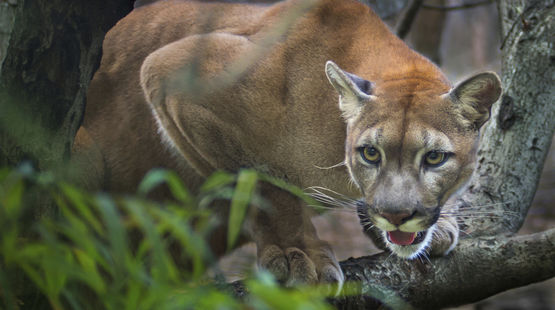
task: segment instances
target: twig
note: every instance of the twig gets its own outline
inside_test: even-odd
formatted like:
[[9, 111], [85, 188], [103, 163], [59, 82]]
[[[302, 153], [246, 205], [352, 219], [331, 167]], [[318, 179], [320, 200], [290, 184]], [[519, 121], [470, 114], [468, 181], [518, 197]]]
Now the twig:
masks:
[[413, 22], [424, 0], [412, 0], [409, 4], [407, 8], [403, 13], [396, 27], [396, 33], [399, 38], [404, 39], [409, 32]]
[[[523, 11], [513, 22], [511, 27], [507, 33], [504, 37], [502, 43], [500, 47], [500, 50], [504, 50], [503, 49], [508, 39], [514, 31], [516, 26], [520, 23], [524, 23], [525, 22], [524, 15], [528, 13], [531, 9], [536, 8], [534, 7], [538, 4], [537, 0], [526, 6]], [[536, 9], [539, 10], [541, 9]]]
[[422, 4], [422, 8], [424, 9], [440, 11], [449, 11], [467, 9], [489, 4], [495, 2], [492, 0], [483, 0], [485, 1], [481, 1], [473, 3], [466, 3], [461, 5], [447, 6], [440, 6], [434, 5]]

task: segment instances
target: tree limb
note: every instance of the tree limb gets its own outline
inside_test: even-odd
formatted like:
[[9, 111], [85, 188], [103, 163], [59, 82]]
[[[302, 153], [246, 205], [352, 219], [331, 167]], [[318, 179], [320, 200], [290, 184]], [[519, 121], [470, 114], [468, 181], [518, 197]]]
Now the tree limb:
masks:
[[424, 263], [418, 260], [409, 261], [397, 258], [385, 253], [344, 261], [341, 265], [348, 281], [360, 281], [362, 295], [338, 299], [335, 305], [340, 309], [351, 309], [368, 304], [368, 296], [376, 297], [392, 308], [406, 308], [409, 304], [417, 308], [433, 309], [470, 303], [480, 300], [509, 289], [545, 280], [555, 276], [555, 228], [543, 232], [529, 235], [506, 237], [502, 236], [471, 238], [463, 240], [452, 253], [446, 257], [434, 258]]
[[407, 7], [403, 12], [396, 26], [396, 30], [395, 32], [399, 38], [404, 39], [410, 30], [410, 29], [423, 2], [423, 0], [412, 0]]
[[[506, 290], [549, 279], [555, 276], [555, 228], [543, 232], [521, 236], [501, 236], [469, 238], [462, 240], [454, 251], [445, 257], [426, 259], [405, 260], [385, 253], [343, 261], [341, 265], [350, 289], [350, 295], [333, 299], [332, 304], [339, 309], [377, 309], [382, 303], [394, 309], [436, 309], [475, 302]], [[236, 296], [243, 297], [249, 293], [241, 282], [235, 282], [232, 286]]]
[[447, 6], [440, 6], [425, 4], [421, 5], [422, 9], [426, 9], [440, 11], [444, 12], [451, 11], [455, 10], [468, 9], [484, 5], [490, 4], [494, 2], [493, 0], [484, 0], [479, 2], [471, 3], [466, 3], [461, 5]]

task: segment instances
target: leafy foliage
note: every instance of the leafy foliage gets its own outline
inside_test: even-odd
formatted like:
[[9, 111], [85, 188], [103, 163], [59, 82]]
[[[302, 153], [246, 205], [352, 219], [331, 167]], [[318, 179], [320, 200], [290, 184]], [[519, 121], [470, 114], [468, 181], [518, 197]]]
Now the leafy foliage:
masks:
[[[262, 271], [254, 274], [245, 282], [250, 297], [242, 299], [234, 298], [228, 285], [209, 276], [218, 273], [216, 261], [204, 239], [218, 224], [209, 207], [210, 203], [218, 199], [231, 200], [228, 247], [232, 247], [238, 235], [249, 204], [256, 199], [261, 204], [264, 200], [256, 195], [256, 184], [261, 179], [298, 193], [302, 191], [250, 170], [241, 171], [237, 176], [220, 172], [207, 179], [197, 195], [192, 195], [173, 171], [154, 170], [145, 177], [135, 197], [113, 197], [105, 193], [91, 194], [66, 183], [57, 181], [48, 173], [37, 173], [25, 166], [17, 169], [0, 169], [0, 308], [12, 309], [200, 309], [326, 309], [330, 307], [325, 301], [325, 290], [312, 287], [297, 289], [286, 289], [280, 286], [271, 275]], [[54, 200], [59, 213], [54, 218], [28, 219], [32, 205], [30, 196], [37, 196], [37, 192], [45, 193]], [[147, 194], [162, 183], [168, 187], [174, 199], [163, 204], [146, 199]], [[30, 290], [36, 290], [45, 300], [44, 304], [32, 304], [27, 297]], [[176, 244], [183, 250], [177, 257], [171, 247]]]

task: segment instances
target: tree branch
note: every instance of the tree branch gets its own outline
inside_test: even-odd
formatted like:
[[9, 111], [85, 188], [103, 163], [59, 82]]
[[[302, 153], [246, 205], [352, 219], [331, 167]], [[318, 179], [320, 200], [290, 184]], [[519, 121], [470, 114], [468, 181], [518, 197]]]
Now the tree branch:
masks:
[[406, 10], [405, 9], [396, 26], [396, 33], [399, 38], [404, 39], [410, 30], [410, 29], [423, 2], [423, 0], [412, 0], [409, 4]]
[[348, 281], [360, 281], [362, 295], [338, 299], [335, 304], [340, 309], [351, 309], [368, 304], [368, 296], [376, 297], [392, 308], [406, 308], [409, 304], [417, 308], [433, 309], [470, 303], [480, 300], [509, 289], [545, 280], [555, 276], [555, 228], [539, 233], [522, 236], [504, 237], [500, 236], [490, 237], [470, 238], [463, 240], [451, 254], [446, 257], [435, 258], [423, 263], [418, 260], [409, 261], [397, 258], [385, 253], [344, 261], [341, 265]]
[[422, 4], [422, 9], [426, 9], [440, 11], [446, 12], [455, 10], [468, 9], [484, 5], [490, 4], [494, 2], [493, 0], [483, 0], [485, 1], [481, 1], [473, 3], [468, 3], [460, 5], [448, 6], [438, 6], [434, 5]]
[[[549, 279], [555, 276], [555, 228], [546, 231], [528, 235], [507, 237], [503, 236], [470, 238], [462, 240], [454, 251], [447, 256], [425, 260], [418, 259], [410, 261], [392, 256], [388, 252], [344, 261], [340, 264], [347, 279], [352, 285], [349, 296], [332, 299], [332, 304], [339, 309], [377, 309], [382, 303], [394, 309], [409, 309], [413, 308], [434, 309], [460, 305], [475, 302], [506, 290]], [[235, 282], [232, 286], [236, 296], [243, 297], [248, 294], [244, 285], [240, 282]]]

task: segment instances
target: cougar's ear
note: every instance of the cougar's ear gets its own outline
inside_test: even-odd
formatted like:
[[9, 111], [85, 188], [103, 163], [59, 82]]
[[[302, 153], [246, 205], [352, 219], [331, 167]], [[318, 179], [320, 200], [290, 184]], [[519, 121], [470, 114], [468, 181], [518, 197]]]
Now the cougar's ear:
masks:
[[357, 115], [360, 111], [364, 103], [372, 98], [372, 92], [373, 84], [370, 82], [350, 73], [346, 72], [341, 69], [332, 61], [328, 61], [326, 64], [325, 71], [329, 81], [339, 94], [340, 98], [339, 102], [339, 106], [345, 119], [349, 119]]
[[489, 119], [491, 107], [498, 99], [502, 92], [501, 81], [495, 72], [486, 72], [475, 75], [464, 81], [450, 91], [450, 96], [457, 108], [461, 117], [461, 121], [477, 130]]

